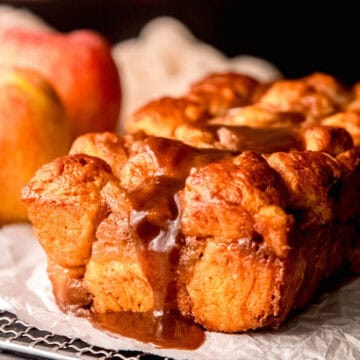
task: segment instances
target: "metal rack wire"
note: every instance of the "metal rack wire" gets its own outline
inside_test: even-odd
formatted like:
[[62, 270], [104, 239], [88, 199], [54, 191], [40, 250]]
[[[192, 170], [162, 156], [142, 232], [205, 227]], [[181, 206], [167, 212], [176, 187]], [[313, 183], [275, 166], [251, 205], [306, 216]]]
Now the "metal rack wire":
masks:
[[99, 359], [103, 360], [107, 359], [124, 360], [156, 360], [160, 359], [165, 360], [172, 360], [170, 359], [157, 356], [136, 351], [127, 351], [123, 350], [119, 351], [105, 349], [91, 345], [78, 338], [71, 338], [59, 335], [46, 331], [40, 330], [20, 320], [13, 314], [7, 311], [0, 310], [0, 358], [2, 351], [19, 354], [29, 357], [41, 358], [59, 360], [68, 360], [79, 359], [90, 360]]

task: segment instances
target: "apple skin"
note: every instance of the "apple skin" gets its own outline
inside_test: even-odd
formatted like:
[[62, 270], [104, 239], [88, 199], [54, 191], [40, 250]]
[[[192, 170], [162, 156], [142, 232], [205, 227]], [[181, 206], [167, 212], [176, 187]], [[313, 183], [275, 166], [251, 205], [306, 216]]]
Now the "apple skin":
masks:
[[67, 153], [71, 142], [72, 133], [64, 106], [50, 83], [37, 73], [27, 69], [18, 69], [0, 68], [0, 209], [0, 226], [6, 223], [22, 221], [27, 219], [27, 214], [24, 206], [21, 201], [21, 190], [28, 182], [39, 167], [59, 156]]
[[120, 111], [121, 91], [119, 75], [115, 64], [112, 58], [110, 46], [99, 34], [86, 30], [80, 30], [67, 34], [43, 30], [33, 30], [17, 28], [0, 29], [0, 65], [31, 68], [39, 72], [50, 81], [60, 96], [67, 109], [70, 122], [74, 130], [73, 138], [86, 132], [103, 131], [115, 131]]

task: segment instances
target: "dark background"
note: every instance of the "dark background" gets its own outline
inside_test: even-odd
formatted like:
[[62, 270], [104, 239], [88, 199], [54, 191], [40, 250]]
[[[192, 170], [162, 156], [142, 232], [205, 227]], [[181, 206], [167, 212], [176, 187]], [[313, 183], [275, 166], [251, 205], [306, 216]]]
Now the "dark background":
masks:
[[283, 4], [269, 1], [225, 1], [215, 0], [209, 1], [137, 0], [13, 0], [1, 1], [0, 3], [26, 7], [32, 10], [62, 32], [78, 28], [90, 28], [101, 32], [113, 43], [117, 41], [136, 36], [144, 24], [152, 18], [162, 15], [174, 16], [186, 24], [197, 37], [215, 46], [229, 56], [244, 54], [250, 54], [262, 57], [274, 63], [288, 77], [298, 77], [313, 71], [324, 71], [339, 77], [342, 81], [350, 83], [360, 78], [360, 16], [356, 10], [345, 2], [328, 3], [289, 1]]

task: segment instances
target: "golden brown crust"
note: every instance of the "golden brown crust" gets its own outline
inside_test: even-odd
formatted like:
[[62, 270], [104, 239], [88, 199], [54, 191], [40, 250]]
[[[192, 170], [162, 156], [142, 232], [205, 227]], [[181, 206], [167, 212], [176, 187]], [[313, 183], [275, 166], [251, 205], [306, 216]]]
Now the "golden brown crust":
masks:
[[306, 307], [322, 280], [332, 276], [347, 262], [357, 272], [360, 268], [359, 256], [360, 250], [360, 208], [353, 200], [360, 196], [360, 150], [352, 144], [357, 142], [357, 113], [347, 111], [334, 115], [335, 111], [346, 108], [354, 95], [333, 78], [324, 74], [314, 74], [298, 80], [284, 80], [264, 86], [249, 78], [234, 74], [216, 74], [196, 83], [182, 99], [165, 98], [150, 103], [138, 111], [128, 123], [129, 129], [142, 131], [123, 137], [111, 133], [85, 135], [76, 141], [71, 152], [93, 155], [77, 154], [59, 159], [41, 169], [22, 193], [36, 231], [49, 259], [49, 274], [59, 306], [67, 312], [79, 308], [100, 313], [115, 311], [164, 311], [175, 308], [210, 330], [234, 332], [263, 327], [279, 327], [292, 309]]
[[304, 115], [297, 112], [278, 112], [265, 107], [258, 103], [229, 109], [223, 116], [218, 116], [208, 121], [208, 123], [212, 125], [239, 126], [262, 127], [273, 127], [271, 128], [296, 126], [300, 125], [304, 120]]
[[342, 84], [334, 77], [330, 75], [323, 73], [317, 72], [309, 75], [303, 78], [303, 80], [307, 85], [313, 87], [316, 91], [325, 95], [335, 104], [338, 109], [340, 109], [350, 101], [352, 100], [353, 94]]
[[193, 267], [192, 273], [186, 280], [186, 274], [190, 270], [186, 260], [182, 267], [186, 283], [187, 296], [191, 301], [190, 311], [180, 307], [183, 313], [194, 316], [195, 320], [210, 330], [233, 332], [261, 327], [274, 324], [274, 320], [283, 315], [284, 310], [280, 305], [282, 281], [277, 276], [283, 272], [285, 266], [282, 262], [271, 257], [265, 258], [250, 241], [247, 245], [239, 245], [234, 243], [227, 244], [208, 239], [200, 257]]
[[112, 311], [147, 311], [153, 309], [153, 292], [141, 266], [138, 259], [136, 245], [130, 234], [128, 214], [116, 212], [111, 214], [101, 222], [97, 230], [96, 235], [97, 240], [92, 247], [92, 255], [87, 265], [86, 272], [84, 276], [84, 280], [87, 288], [92, 294], [94, 298], [93, 303], [94, 311], [102, 313]]
[[346, 111], [344, 112], [339, 112], [335, 114], [325, 118], [321, 120], [321, 124], [327, 126], [335, 127], [340, 128], [344, 128], [351, 136], [353, 140], [355, 146], [360, 145], [360, 113], [355, 112], [351, 111]]
[[[36, 228], [38, 239], [52, 261], [62, 266], [85, 266], [90, 256], [92, 243], [95, 239], [95, 232], [101, 218], [106, 210], [100, 199], [100, 192], [103, 186], [109, 181], [117, 181], [107, 164], [98, 158], [82, 155], [72, 155], [59, 158], [41, 168], [33, 179], [23, 191], [23, 198], [26, 203], [30, 220], [38, 225]], [[59, 220], [63, 217], [63, 223]]]
[[259, 100], [259, 103], [263, 106], [277, 111], [296, 112], [303, 113], [312, 118], [316, 118], [321, 116], [325, 116], [335, 111], [335, 107], [329, 98], [325, 94], [318, 92], [312, 87], [300, 80], [282, 80], [274, 83], [263, 95]]
[[117, 177], [120, 177], [122, 167], [127, 160], [128, 154], [127, 145], [124, 139], [120, 136], [116, 134], [108, 132], [102, 133], [89, 133], [82, 135], [75, 139], [69, 151], [69, 155], [83, 153], [88, 155], [97, 157], [102, 159], [111, 166], [112, 170]]
[[141, 108], [128, 118], [125, 125], [127, 131], [131, 133], [139, 131], [143, 131], [149, 135], [169, 137], [174, 137], [174, 132], [177, 127], [184, 124], [201, 124], [211, 117], [223, 115], [226, 110], [231, 107], [248, 104], [250, 100], [252, 92], [258, 84], [256, 80], [244, 75], [232, 73], [224, 74], [213, 74], [192, 85], [189, 92], [183, 98], [176, 98], [164, 97], [157, 100], [153, 101]]
[[173, 137], [173, 134], [176, 127], [185, 123], [197, 123], [208, 117], [206, 109], [203, 105], [187, 99], [177, 99], [166, 97], [164, 97], [157, 100], [153, 101], [146, 105], [130, 116], [126, 123], [126, 130], [131, 133], [139, 131], [143, 131], [149, 135], [168, 137]]
[[331, 222], [334, 216], [334, 199], [331, 195], [331, 191], [334, 185], [340, 180], [342, 174], [340, 165], [330, 156], [324, 153], [305, 151], [307, 152], [274, 153], [267, 159], [270, 166], [279, 173], [286, 189], [287, 197], [287, 203], [289, 208], [296, 211], [298, 216], [302, 219], [303, 226], [313, 224], [322, 225]]
[[184, 190], [182, 206], [183, 210], [182, 217], [182, 231], [185, 236], [211, 237], [224, 239], [224, 241], [240, 238], [253, 238], [254, 215], [258, 213], [260, 209], [271, 204], [281, 207], [284, 203], [280, 190], [280, 179], [260, 156], [251, 152], [246, 152], [230, 162], [212, 163], [191, 173], [187, 179]]
[[54, 295], [58, 305], [62, 311], [71, 312], [82, 315], [88, 314], [93, 300], [93, 296], [86, 288], [83, 279], [85, 272], [85, 267], [64, 267], [56, 263], [54, 263], [49, 260], [47, 270], [49, 278], [52, 283]]
[[[303, 78], [292, 80], [281, 80], [268, 84], [260, 84], [248, 77], [231, 73], [210, 75], [192, 86], [182, 98], [163, 98], [149, 103], [140, 109], [127, 119], [127, 131], [132, 132], [142, 131], [146, 134], [175, 138], [194, 147], [223, 149], [233, 151], [253, 150], [267, 153], [284, 150], [289, 151], [294, 149], [301, 150], [324, 151], [335, 155], [353, 146], [348, 135], [340, 130], [330, 130], [330, 126], [345, 129], [350, 135], [355, 145], [359, 143], [360, 125], [356, 85], [352, 90], [348, 89], [333, 77], [323, 73], [314, 73]], [[292, 129], [298, 129], [297, 139], [285, 141], [276, 137], [268, 143], [278, 144], [282, 142], [286, 149], [271, 147], [266, 151], [264, 143], [250, 147], [248, 142], [243, 141], [244, 136], [249, 137], [249, 128], [263, 129], [269, 133], [272, 129], [283, 128], [289, 133], [293, 133]], [[262, 139], [264, 135], [255, 135], [256, 139]], [[324, 125], [329, 127], [327, 132]]]
[[227, 109], [248, 104], [250, 103], [253, 92], [259, 84], [255, 79], [245, 75], [230, 72], [226, 73], [211, 74], [203, 79], [195, 83], [191, 86], [189, 91], [184, 97], [197, 103], [204, 104], [205, 107], [210, 116], [221, 116]]
[[302, 135], [304, 143], [304, 147], [306, 150], [324, 152], [329, 154], [335, 156], [349, 149], [353, 148], [353, 142], [352, 138], [348, 132], [344, 129], [340, 127], [321, 126], [317, 125], [308, 127], [303, 130]]

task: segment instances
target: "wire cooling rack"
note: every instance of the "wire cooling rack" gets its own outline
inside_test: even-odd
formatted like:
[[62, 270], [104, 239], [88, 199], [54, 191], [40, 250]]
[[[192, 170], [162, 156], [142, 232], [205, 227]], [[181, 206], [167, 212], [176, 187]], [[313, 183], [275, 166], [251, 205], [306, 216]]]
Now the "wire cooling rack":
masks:
[[127, 351], [123, 350], [119, 351], [110, 350], [90, 345], [78, 338], [71, 338], [40, 330], [20, 320], [13, 314], [7, 311], [0, 310], [0, 358], [2, 352], [14, 353], [31, 358], [38, 358], [58, 360], [64, 360], [83, 359], [90, 360], [99, 359], [103, 360], [107, 359], [124, 360], [126, 359], [131, 360], [172, 360], [169, 358], [165, 358], [136, 351]]

